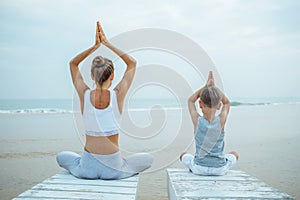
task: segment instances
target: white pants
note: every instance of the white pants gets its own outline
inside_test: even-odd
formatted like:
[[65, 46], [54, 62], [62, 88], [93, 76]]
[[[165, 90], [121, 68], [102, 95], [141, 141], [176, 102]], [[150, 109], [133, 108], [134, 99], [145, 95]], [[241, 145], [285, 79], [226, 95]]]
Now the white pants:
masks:
[[199, 175], [225, 175], [228, 171], [236, 162], [237, 161], [235, 156], [232, 154], [225, 154], [226, 163], [227, 164], [223, 166], [218, 168], [212, 167], [207, 167], [199, 165], [196, 165], [194, 162], [194, 156], [190, 154], [186, 154], [182, 156], [182, 163], [191, 170], [192, 173]]

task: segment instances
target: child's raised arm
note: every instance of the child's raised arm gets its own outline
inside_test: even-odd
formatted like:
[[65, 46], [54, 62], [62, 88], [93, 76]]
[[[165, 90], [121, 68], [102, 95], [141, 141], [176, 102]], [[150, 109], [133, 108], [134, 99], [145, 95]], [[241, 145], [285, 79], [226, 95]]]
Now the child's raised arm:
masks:
[[195, 104], [195, 103], [199, 98], [202, 91], [204, 87], [200, 89], [193, 94], [193, 95], [189, 97], [188, 102], [188, 107], [192, 122], [193, 122], [194, 128], [195, 129], [197, 125], [198, 117], [200, 116], [198, 112], [197, 111]]
[[204, 88], [210, 86], [214, 86], [214, 78], [212, 72], [210, 70], [207, 82], [205, 86], [204, 86], [193, 94], [193, 95], [189, 97], [188, 102], [188, 107], [191, 118], [194, 125], [194, 129], [195, 129], [197, 125], [198, 117], [200, 116], [196, 109], [195, 102], [199, 99], [202, 92]]
[[[221, 125], [222, 130], [224, 131], [226, 121], [229, 113], [230, 107], [230, 102], [229, 100], [224, 93], [220, 90], [222, 97], [221, 101], [223, 105], [222, 108], [221, 113], [219, 114]], [[215, 86], [214, 79], [212, 71], [209, 72], [208, 80], [206, 86]]]
[[225, 124], [229, 113], [230, 107], [230, 102], [229, 100], [224, 93], [222, 93], [222, 97], [221, 101], [223, 105], [222, 108], [220, 115], [219, 113], [220, 121], [222, 130], [223, 132], [225, 128]]

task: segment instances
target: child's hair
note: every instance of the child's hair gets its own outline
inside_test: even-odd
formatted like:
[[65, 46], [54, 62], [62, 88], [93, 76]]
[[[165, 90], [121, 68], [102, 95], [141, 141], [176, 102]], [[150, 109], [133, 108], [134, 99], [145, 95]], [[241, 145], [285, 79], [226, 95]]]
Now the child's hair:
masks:
[[213, 86], [209, 86], [204, 88], [200, 95], [200, 99], [202, 103], [211, 108], [215, 108], [220, 102], [222, 98], [222, 94], [220, 90], [217, 87]]
[[114, 71], [114, 67], [112, 61], [108, 59], [101, 56], [98, 56], [94, 58], [92, 62], [91, 72], [94, 78], [96, 85], [97, 83], [101, 86], [110, 76]]

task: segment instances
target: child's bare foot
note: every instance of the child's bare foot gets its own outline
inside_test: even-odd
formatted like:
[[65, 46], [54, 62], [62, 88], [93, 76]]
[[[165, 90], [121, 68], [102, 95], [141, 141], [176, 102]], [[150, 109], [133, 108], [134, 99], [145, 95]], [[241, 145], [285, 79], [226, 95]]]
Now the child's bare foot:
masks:
[[239, 156], [237, 152], [233, 151], [229, 153], [233, 155], [237, 158], [236, 159], [237, 161], [239, 158]]
[[182, 152], [184, 153], [181, 153], [180, 157], [180, 161], [182, 161], [182, 157], [186, 154], [188, 153], [186, 152]]

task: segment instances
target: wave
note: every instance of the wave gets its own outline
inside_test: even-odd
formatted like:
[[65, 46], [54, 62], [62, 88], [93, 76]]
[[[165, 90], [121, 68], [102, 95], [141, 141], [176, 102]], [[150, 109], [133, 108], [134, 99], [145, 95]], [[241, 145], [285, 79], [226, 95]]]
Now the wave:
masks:
[[[0, 110], [0, 114], [77, 114], [81, 112], [77, 110], [62, 109], [54, 108], [37, 108], [31, 109], [33, 108], [29, 108], [27, 109], [4, 110]], [[131, 108], [124, 108], [124, 111], [135, 112], [139, 112], [148, 111], [146, 112], [159, 110], [170, 111], [175, 111], [180, 110], [187, 109], [187, 105], [182, 105], [181, 107], [175, 106], [170, 107], [164, 106], [158, 106], [136, 107], [132, 106]], [[300, 104], [300, 102], [257, 102], [253, 103], [253, 102], [232, 101], [231, 101], [231, 103], [230, 103], [232, 107], [251, 106], [261, 106], [272, 105], [293, 104]]]
[[[164, 107], [162, 106], [160, 107], [144, 108], [131, 108], [127, 109], [127, 111], [151, 111], [162, 110], [169, 111], [178, 110], [182, 110], [186, 108], [180, 107]], [[126, 110], [126, 108], [124, 108], [125, 112]]]
[[232, 101], [231, 100], [230, 104], [232, 107], [245, 106], [259, 106], [274, 105], [292, 104], [300, 104], [300, 102], [254, 102], [256, 103], [248, 102]]
[[59, 109], [51, 108], [37, 108], [35, 109], [25, 109], [7, 110], [0, 110], [0, 114], [68, 114], [75, 113], [74, 111], [68, 110]]
[[[0, 114], [71, 114], [80, 113], [80, 111], [71, 110], [55, 109], [50, 109], [44, 108], [42, 109], [25, 109], [7, 110], [0, 110]], [[129, 109], [124, 108], [124, 111], [129, 111], [137, 112], [148, 111], [165, 110], [165, 111], [172, 110], [181, 110], [184, 108], [176, 107], [154, 107], [150, 108], [127, 108]]]
[[264, 102], [252, 103], [246, 102], [232, 101], [231, 103], [230, 101], [230, 105], [234, 107], [237, 106], [257, 106], [266, 105], [270, 105], [273, 104], [268, 102]]

